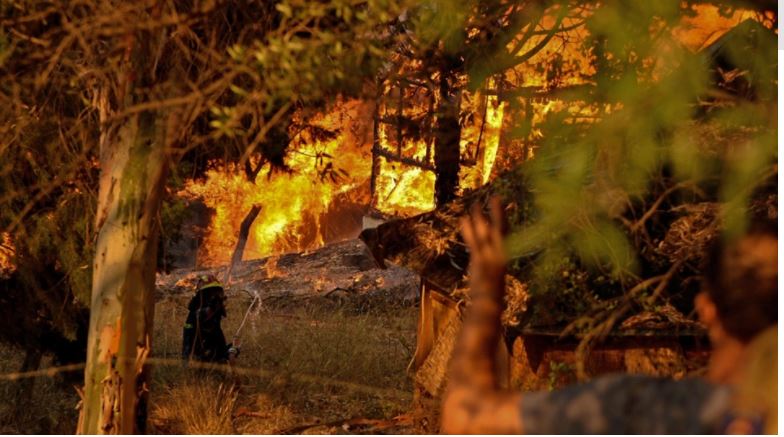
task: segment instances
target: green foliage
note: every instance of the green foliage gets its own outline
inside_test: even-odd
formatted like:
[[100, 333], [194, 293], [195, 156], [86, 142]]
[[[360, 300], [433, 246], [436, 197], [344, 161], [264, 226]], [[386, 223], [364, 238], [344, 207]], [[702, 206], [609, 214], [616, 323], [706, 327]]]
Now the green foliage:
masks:
[[278, 32], [270, 32], [262, 38], [243, 44], [239, 43], [228, 47], [227, 52], [238, 70], [243, 71], [240, 82], [263, 84], [262, 87], [232, 83], [229, 87], [236, 97], [232, 102], [210, 108], [213, 115], [210, 125], [215, 129], [217, 136], [236, 137], [247, 137], [255, 133], [243, 126], [242, 120], [252, 108], [247, 104], [260, 105], [261, 115], [275, 121], [276, 113], [288, 111], [289, 105], [299, 106], [317, 104], [337, 95], [350, 96], [361, 93], [366, 82], [376, 74], [387, 56], [384, 45], [391, 36], [384, 26], [403, 10], [404, 1], [388, 0], [374, 0], [360, 3], [355, 0], [334, 0], [327, 2], [307, 2], [290, 0], [277, 3], [275, 8], [279, 14]]
[[417, 30], [417, 36], [422, 46], [431, 46], [442, 43], [446, 52], [459, 53], [465, 49], [465, 39], [466, 25], [477, 3], [470, 0], [453, 1], [449, 0], [433, 0], [423, 2], [419, 5], [413, 18], [413, 25]]
[[[705, 102], [709, 88], [713, 86], [710, 60], [689, 52], [674, 40], [671, 29], [683, 15], [677, 1], [657, 2], [605, 2], [594, 11], [586, 25], [591, 35], [588, 48], [597, 67], [594, 92], [579, 96], [582, 105], [613, 108], [597, 122], [581, 130], [566, 121], [567, 111], [550, 115], [539, 127], [544, 138], [535, 159], [525, 166], [539, 215], [535, 222], [527, 223], [509, 238], [510, 252], [518, 256], [538, 250], [574, 252], [584, 264], [596, 267], [619, 279], [640, 274], [633, 243], [636, 236], [629, 225], [642, 214], [662, 187], [683, 183], [705, 187], [719, 181], [720, 195], [704, 193], [703, 200], [720, 200], [728, 205], [725, 226], [730, 230], [742, 228], [750, 194], [775, 161], [774, 122], [768, 114], [771, 103], [765, 100], [743, 101], [724, 108], [709, 108], [710, 114], [699, 116], [698, 105]], [[741, 130], [746, 134], [742, 145], [729, 144], [733, 136], [721, 134], [716, 137], [717, 143], [706, 149], [695, 136], [695, 124], [726, 132]], [[744, 52], [748, 60], [740, 65], [768, 66], [775, 54], [767, 45], [760, 45]], [[662, 179], [663, 171], [672, 168], [674, 178]], [[760, 89], [767, 89], [772, 80], [769, 75]], [[724, 148], [735, 149], [731, 156], [725, 153]]]
[[[719, 220], [726, 232], [740, 232], [750, 218], [749, 204], [760, 184], [776, 173], [775, 118], [775, 33], [754, 21], [747, 21], [698, 53], [684, 46], [675, 31], [685, 17], [697, 15], [696, 9], [676, 0], [649, 2], [606, 1], [590, 5], [556, 1], [537, 8], [525, 2], [444, 2], [436, 0], [420, 3], [408, 21], [414, 31], [411, 45], [424, 61], [417, 74], [433, 74], [443, 62], [442, 52], [450, 55], [466, 78], [455, 87], [481, 88], [492, 75], [501, 98], [508, 103], [503, 128], [515, 142], [535, 149], [534, 158], [494, 183], [493, 189], [513, 204], [507, 250], [514, 259], [511, 272], [527, 283], [532, 298], [527, 316], [533, 325], [560, 325], [580, 318], [615, 314], [662, 298], [690, 302], [678, 308], [688, 313], [700, 270], [697, 259], [674, 259], [660, 248], [672, 224], [695, 204], [722, 204]], [[710, 234], [711, 229], [690, 229], [689, 235]], [[552, 53], [543, 50], [541, 44], [564, 48]], [[697, 219], [705, 227], [713, 218]], [[578, 29], [576, 35], [558, 26]]]
[[2, 306], [8, 308], [0, 314], [7, 324], [0, 332], [0, 339], [26, 347], [47, 350], [60, 345], [54, 345], [57, 336], [74, 342], [87, 321], [85, 311], [90, 302], [94, 228], [95, 198], [93, 182], [97, 177], [97, 169], [91, 165], [92, 161], [87, 159], [87, 165], [81, 164], [70, 179], [63, 180], [61, 172], [73, 165], [69, 160], [80, 155], [82, 145], [64, 134], [61, 138], [57, 134], [62, 126], [55, 122], [29, 124], [32, 118], [18, 117], [17, 121], [19, 149], [8, 147], [4, 156], [5, 160], [0, 167], [0, 196], [5, 203], [0, 210], [0, 230], [9, 230], [14, 250], [12, 261], [16, 267], [12, 277], [0, 281], [2, 292]]
[[[497, 76], [500, 96], [519, 114], [525, 106], [501, 75], [520, 65], [544, 76], [548, 92], [566, 84], [563, 76], [579, 68], [558, 53], [534, 60], [537, 49], [521, 54], [534, 33], [549, 38], [563, 18], [583, 19], [588, 36], [582, 48], [596, 71], [581, 71], [586, 87], [570, 91], [567, 107], [549, 112], [542, 120], [534, 120], [529, 111], [513, 121], [513, 135], [536, 144], [536, 158], [521, 168], [525, 197], [517, 199], [516, 228], [508, 241], [510, 253], [519, 258], [520, 269], [533, 276], [533, 293], [580, 296], [555, 304], [580, 310], [602, 298], [603, 289], [628, 289], [645, 277], [661, 273], [671, 264], [655, 254], [657, 240], [676, 216], [675, 208], [688, 202], [722, 202], [727, 232], [738, 232], [746, 225], [747, 206], [757, 184], [770, 175], [777, 156], [775, 133], [775, 41], [765, 29], [749, 25], [710, 52], [690, 53], [673, 37], [672, 28], [692, 10], [675, 0], [636, 2], [609, 0], [593, 5], [563, 0], [550, 3], [491, 1], [285, 0], [272, 2], [170, 2], [153, 11], [144, 2], [1, 2], [3, 22], [0, 32], [0, 207], [0, 230], [13, 230], [19, 263], [19, 285], [41, 291], [40, 304], [57, 314], [55, 302], [88, 305], [99, 156], [99, 133], [111, 137], [113, 123], [143, 105], [159, 124], [172, 115], [171, 144], [144, 143], [142, 147], [171, 147], [172, 164], [187, 165], [189, 171], [173, 172], [172, 189], [181, 178], [201, 175], [211, 159], [247, 161], [251, 154], [284, 168], [292, 111], [306, 107], [320, 107], [337, 96], [361, 96], [367, 84], [389, 72], [387, 62], [400, 52], [421, 63], [418, 73], [432, 81], [440, 71], [456, 75], [450, 86], [476, 88]], [[169, 203], [160, 212], [164, 239], [173, 239], [185, 213], [183, 204]], [[137, 71], [129, 72], [125, 48], [131, 35], [153, 48]], [[138, 72], [143, 79], [132, 107], [127, 107], [126, 81]], [[574, 106], [596, 119], [590, 123], [576, 123]], [[338, 178], [341, 173], [324, 163], [322, 178]], [[41, 283], [41, 270], [53, 272], [53, 282]], [[727, 75], [735, 65], [738, 76]], [[159, 12], [165, 20], [150, 19]]]
[[551, 391], [557, 387], [565, 385], [564, 383], [558, 384], [563, 379], [568, 378], [573, 375], [574, 371], [573, 367], [569, 363], [561, 362], [549, 361], [550, 367], [548, 375], [548, 390]]
[[[85, 310], [90, 301], [99, 174], [109, 150], [120, 149], [117, 129], [127, 124], [126, 115], [133, 114], [143, 119], [137, 145], [124, 149], [141, 156], [164, 151], [172, 169], [180, 165], [193, 171], [173, 171], [170, 194], [185, 177], [200, 176], [213, 159], [240, 160], [255, 154], [281, 168], [288, 144], [284, 139], [291, 111], [304, 105], [317, 106], [335, 95], [357, 93], [366, 79], [376, 72], [382, 52], [377, 36], [386, 32], [382, 25], [400, 12], [399, 3], [391, 0], [310, 2], [290, 0], [279, 3], [233, 0], [226, 2], [145, 2], [93, 1], [70, 3], [47, 1], [0, 2], [3, 20], [0, 26], [0, 199], [0, 232], [12, 233], [17, 270], [13, 278], [0, 284], [16, 330], [3, 330], [3, 340], [17, 342], [31, 348], [65, 345], [42, 345], [43, 334], [73, 338], [86, 323]], [[185, 218], [185, 205], [169, 200], [160, 211], [144, 211], [161, 220], [163, 245], [178, 238], [177, 228]], [[133, 190], [134, 180], [146, 177], [146, 168], [136, 166], [117, 182], [124, 191]], [[135, 203], [123, 205], [125, 214], [138, 209], [139, 193], [124, 193]], [[166, 128], [165, 141], [157, 132]], [[78, 356], [79, 345], [70, 348]]]

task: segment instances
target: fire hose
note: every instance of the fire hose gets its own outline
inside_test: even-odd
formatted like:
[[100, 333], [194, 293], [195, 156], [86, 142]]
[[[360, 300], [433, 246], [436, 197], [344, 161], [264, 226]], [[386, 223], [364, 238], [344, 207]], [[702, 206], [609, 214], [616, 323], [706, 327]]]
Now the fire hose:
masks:
[[232, 346], [229, 350], [229, 354], [232, 358], [236, 357], [239, 353], [239, 347], [241, 346], [240, 337], [240, 333], [247, 321], [248, 317], [256, 302], [259, 298], [259, 294], [256, 292], [254, 298], [251, 302], [247, 309], [240, 325], [237, 329], [232, 338]]

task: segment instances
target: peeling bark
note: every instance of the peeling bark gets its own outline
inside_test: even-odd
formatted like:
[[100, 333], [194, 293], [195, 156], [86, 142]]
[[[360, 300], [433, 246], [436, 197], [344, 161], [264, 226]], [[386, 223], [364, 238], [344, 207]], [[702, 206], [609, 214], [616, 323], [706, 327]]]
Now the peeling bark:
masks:
[[[170, 160], [169, 151], [175, 150], [174, 140], [182, 122], [177, 110], [150, 109], [119, 117], [125, 108], [148, 100], [162, 90], [155, 88], [159, 81], [156, 75], [156, 55], [166, 39], [166, 34], [143, 30], [127, 36], [124, 63], [118, 88], [97, 87], [92, 104], [98, 109], [101, 130], [100, 137], [100, 173], [96, 223], [97, 236], [93, 271], [85, 382], [78, 434], [132, 434], [145, 432], [150, 368], [145, 362], [150, 353], [153, 325], [155, 280], [160, 226], [158, 222]], [[160, 13], [160, 4], [151, 10], [152, 17]]]
[[166, 126], [156, 113], [144, 112], [128, 118], [117, 130], [102, 137], [101, 150], [101, 173], [97, 222], [100, 226], [97, 241], [94, 265], [90, 322], [83, 408], [79, 432], [85, 434], [131, 434], [145, 431], [148, 369], [144, 362], [149, 353], [154, 311], [154, 280], [158, 239], [157, 213], [160, 209], [167, 170], [165, 151]]

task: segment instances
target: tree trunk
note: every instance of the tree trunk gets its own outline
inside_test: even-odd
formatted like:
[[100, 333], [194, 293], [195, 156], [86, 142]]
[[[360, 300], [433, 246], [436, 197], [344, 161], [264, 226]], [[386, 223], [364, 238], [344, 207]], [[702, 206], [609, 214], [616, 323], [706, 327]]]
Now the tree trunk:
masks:
[[440, 100], [436, 116], [436, 125], [434, 158], [436, 170], [435, 193], [436, 206], [444, 205], [455, 198], [459, 182], [460, 158], [460, 126], [459, 122], [460, 92], [454, 89], [450, 83], [452, 73], [449, 68], [443, 67], [440, 72], [439, 91]]
[[94, 265], [84, 398], [78, 431], [83, 434], [130, 434], [145, 432], [149, 370], [145, 362], [150, 353], [154, 308], [155, 273], [159, 226], [156, 222], [161, 205], [167, 170], [166, 141], [166, 125], [155, 112], [147, 111], [127, 117], [116, 129], [103, 132], [101, 140], [101, 171], [96, 228], [98, 232]]
[[[149, 109], [119, 116], [128, 107], [162, 97], [157, 58], [167, 39], [167, 33], [141, 30], [127, 35], [123, 68], [118, 75], [119, 82], [97, 87], [93, 103], [98, 110], [100, 125], [100, 176], [95, 228], [97, 235], [94, 257], [84, 394], [77, 432], [84, 434], [127, 434], [144, 433], [146, 428], [150, 371], [147, 359], [151, 354], [153, 326], [155, 281], [160, 226], [158, 222], [169, 165], [170, 151], [176, 148], [172, 141], [181, 128], [178, 110], [165, 111]], [[152, 18], [159, 18], [162, 3], [157, 2], [150, 12]], [[173, 65], [168, 74], [181, 74]]]
[[238, 240], [225, 276], [224, 284], [228, 285], [234, 267], [242, 261], [243, 254], [249, 235], [250, 228], [260, 212], [262, 208], [261, 205], [255, 204], [248, 213], [241, 223]]
[[[380, 114], [379, 101], [381, 97], [380, 91], [375, 98], [375, 103], [373, 115], [373, 141], [371, 149], [372, 162], [371, 163], [370, 190], [370, 206], [372, 210], [378, 207], [377, 178], [381, 169], [381, 158], [379, 155], [380, 148], [379, 123]], [[380, 84], [378, 89], [381, 89]]]

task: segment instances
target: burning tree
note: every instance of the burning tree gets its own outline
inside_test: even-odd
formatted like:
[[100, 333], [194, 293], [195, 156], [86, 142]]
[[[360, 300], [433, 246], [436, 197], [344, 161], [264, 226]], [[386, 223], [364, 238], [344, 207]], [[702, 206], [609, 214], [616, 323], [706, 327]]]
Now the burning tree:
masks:
[[[643, 282], [635, 249], [654, 247], [653, 229], [664, 222], [656, 213], [674, 197], [690, 201], [717, 199], [728, 205], [727, 225], [741, 224], [750, 188], [768, 169], [773, 155], [770, 60], [762, 56], [744, 62], [737, 49], [721, 50], [720, 88], [708, 90], [709, 73], [702, 56], [690, 56], [671, 31], [682, 17], [695, 14], [701, 2], [427, 1], [405, 10], [395, 1], [253, 2], [246, 0], [143, 2], [93, 1], [74, 3], [51, 1], [0, 2], [0, 82], [2, 145], [2, 228], [3, 254], [11, 252], [20, 291], [29, 289], [56, 331], [77, 330], [69, 312], [53, 313], [57, 301], [91, 308], [81, 432], [131, 432], [144, 430], [155, 268], [159, 236], [159, 216], [169, 183], [185, 163], [203, 173], [214, 158], [239, 170], [244, 183], [255, 182], [262, 168], [281, 169], [292, 164], [284, 158], [297, 144], [297, 117], [314, 107], [322, 108], [337, 95], [352, 96], [371, 89], [377, 98], [370, 176], [372, 194], [379, 194], [385, 160], [412, 167], [433, 177], [436, 204], [446, 204], [457, 195], [462, 168], [476, 166], [470, 186], [479, 186], [500, 170], [494, 150], [508, 167], [535, 155], [525, 169], [526, 197], [518, 200], [519, 229], [509, 243], [540, 283], [564, 271], [564, 260], [591, 265], [628, 289]], [[695, 112], [710, 119], [708, 134], [726, 138], [729, 131], [741, 132], [728, 160], [701, 160], [704, 144], [693, 137]], [[766, 14], [750, 13], [769, 27], [777, 21], [768, 1], [747, 2]], [[42, 291], [64, 280], [70, 284], [57, 298]], [[38, 261], [60, 273], [55, 278], [42, 275], [34, 265]], [[71, 221], [70, 231], [41, 245], [35, 239], [59, 233]], [[322, 133], [323, 142], [340, 153], [342, 145]], [[333, 169], [321, 164], [319, 171], [328, 177]], [[762, 38], [759, 53], [770, 52]], [[748, 3], [715, 1], [722, 6]]]
[[[547, 253], [546, 259], [558, 260], [564, 252], [577, 251], [584, 262], [610, 269], [606, 273], [635, 276], [635, 252], [630, 245], [640, 238], [649, 240], [650, 216], [675, 192], [693, 199], [714, 197], [728, 203], [728, 227], [741, 229], [750, 187], [768, 175], [775, 149], [772, 145], [775, 122], [771, 116], [775, 61], [772, 57], [773, 32], [777, 19], [770, 2], [673, 2], [627, 5], [614, 2], [585, 3], [465, 2], [455, 9], [434, 1], [424, 4], [414, 15], [410, 42], [397, 57], [402, 72], [390, 76], [390, 98], [401, 96], [410, 85], [406, 72], [421, 80], [442, 80], [440, 51], [454, 56], [459, 86], [473, 87], [507, 105], [503, 117], [509, 122], [501, 149], [519, 148], [508, 169], [534, 155], [524, 174], [536, 194], [520, 202], [534, 202], [540, 212], [509, 240], [514, 254]], [[712, 131], [718, 140], [740, 130], [738, 161], [710, 167], [693, 163], [706, 148], [691, 135], [697, 128]], [[451, 111], [423, 111], [424, 116], [387, 109], [399, 132], [438, 130], [438, 122], [428, 121]], [[631, 211], [634, 218], [622, 222], [623, 229], [612, 223]], [[407, 99], [387, 99], [387, 106]]]
[[[458, 8], [451, 2], [426, 2], [411, 10], [400, 24], [402, 40], [380, 78], [373, 150], [374, 158], [371, 189], [376, 207], [385, 207], [377, 196], [389, 195], [398, 187], [380, 187], [377, 181], [383, 164], [394, 163], [434, 174], [434, 205], [443, 205], [454, 199], [461, 189], [479, 187], [490, 179], [497, 154], [507, 105], [523, 84], [532, 85], [540, 75], [535, 69], [549, 65], [551, 71], [557, 60], [547, 56], [557, 44], [575, 36], [576, 30], [583, 28], [587, 7], [581, 2], [560, 1], [546, 2], [463, 2]], [[561, 60], [556, 74], [550, 74], [552, 82], [562, 80], [571, 66]], [[518, 70], [524, 72], [524, 77], [513, 78], [509, 73]]]
[[[170, 169], [195, 149], [247, 163], [251, 157], [279, 164], [287, 144], [265, 142], [271, 129], [294, 107], [332, 95], [359, 89], [364, 72], [370, 71], [379, 52], [373, 34], [380, 24], [390, 19], [397, 6], [389, 2], [335, 2], [327, 4], [254, 3], [242, 0], [217, 2], [42, 2], [2, 3], [2, 77], [4, 153], [30, 163], [32, 186], [23, 187], [11, 180], [4, 203], [17, 202], [12, 215], [4, 217], [4, 230], [21, 239], [13, 262], [21, 263], [25, 243], [21, 225], [35, 215], [45, 214], [46, 202], [62, 200], [62, 184], [84, 185], [96, 200], [92, 225], [95, 238], [90, 305], [90, 318], [84, 397], [78, 431], [88, 433], [130, 433], [144, 431], [149, 372], [146, 360], [150, 353], [155, 269], [159, 234], [158, 218]], [[64, 163], [53, 168], [36, 161], [29, 146], [44, 156], [56, 154]], [[29, 134], [46, 124], [52, 127], [46, 141], [31, 144]], [[97, 180], [80, 173], [85, 166], [98, 170]], [[62, 146], [79, 153], [61, 154], [55, 151]], [[39, 173], [42, 168], [54, 172], [50, 175]], [[3, 165], [14, 165], [10, 158]]]

